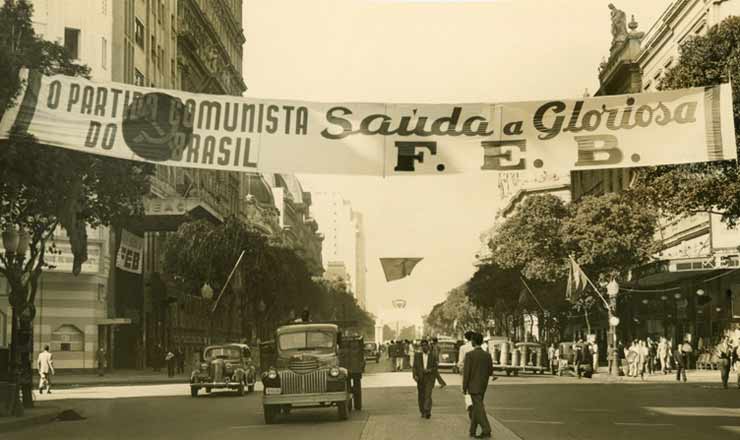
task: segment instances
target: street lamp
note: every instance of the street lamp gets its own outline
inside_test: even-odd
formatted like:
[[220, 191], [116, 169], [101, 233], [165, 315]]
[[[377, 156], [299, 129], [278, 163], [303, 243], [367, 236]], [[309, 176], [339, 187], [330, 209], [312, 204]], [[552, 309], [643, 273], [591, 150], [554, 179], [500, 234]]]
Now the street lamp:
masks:
[[612, 361], [609, 373], [611, 377], [619, 377], [619, 360], [618, 345], [616, 329], [619, 324], [619, 319], [616, 315], [617, 303], [617, 297], [619, 293], [620, 287], [616, 279], [612, 279], [606, 286], [606, 290], [610, 300], [609, 315], [609, 337], [612, 347]]
[[[23, 263], [30, 244], [30, 235], [23, 229], [18, 230], [12, 225], [7, 225], [2, 234], [2, 240], [6, 258], [6, 271], [11, 290], [9, 297], [9, 302], [12, 308], [11, 328], [10, 372], [14, 380], [14, 389], [12, 407], [15, 415], [22, 417], [24, 406], [33, 407], [32, 400], [30, 395], [31, 385], [30, 379], [22, 380], [23, 377], [30, 378], [30, 358], [25, 363], [21, 356], [21, 345], [27, 345], [25, 341], [21, 341], [21, 336], [30, 343], [28, 328], [33, 329], [29, 323], [25, 332], [21, 332], [21, 319], [32, 320], [34, 315], [33, 304], [27, 304], [27, 298], [26, 291], [23, 287]], [[20, 397], [21, 389], [23, 389], [23, 406]], [[33, 352], [32, 344], [29, 351]]]

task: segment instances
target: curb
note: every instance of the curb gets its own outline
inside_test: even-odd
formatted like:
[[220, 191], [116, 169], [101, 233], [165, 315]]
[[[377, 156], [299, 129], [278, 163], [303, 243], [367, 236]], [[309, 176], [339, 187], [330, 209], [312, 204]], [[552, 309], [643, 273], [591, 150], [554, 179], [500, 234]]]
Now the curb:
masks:
[[92, 387], [115, 386], [127, 386], [150, 385], [166, 385], [170, 384], [179, 385], [188, 385], [189, 381], [155, 380], [149, 381], [128, 381], [123, 379], [118, 381], [90, 382], [78, 383], [71, 382], [69, 383], [54, 383], [52, 390], [73, 389]]
[[11, 432], [30, 427], [53, 422], [62, 410], [60, 407], [44, 407], [33, 410], [25, 410], [28, 412], [34, 412], [39, 411], [39, 414], [25, 415], [22, 417], [18, 417], [10, 416], [0, 417], [0, 433]]

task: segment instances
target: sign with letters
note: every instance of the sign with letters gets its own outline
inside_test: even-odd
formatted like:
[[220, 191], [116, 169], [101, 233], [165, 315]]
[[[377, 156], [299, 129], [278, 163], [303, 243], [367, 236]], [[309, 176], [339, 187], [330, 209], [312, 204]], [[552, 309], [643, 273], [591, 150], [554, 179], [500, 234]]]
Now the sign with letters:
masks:
[[116, 261], [116, 267], [122, 270], [133, 273], [142, 274], [143, 262], [144, 239], [124, 229], [122, 229], [120, 245]]
[[108, 82], [100, 83], [69, 76], [44, 76], [37, 72], [24, 70], [20, 73], [26, 81], [17, 105], [7, 111], [0, 122], [0, 139], [8, 139], [12, 129], [35, 136], [40, 143], [111, 157], [168, 165], [218, 170], [321, 174], [349, 174], [382, 176], [501, 171], [558, 171], [629, 167], [737, 159], [730, 85], [659, 92], [565, 100], [511, 103], [428, 104], [344, 103], [305, 102], [200, 94]]

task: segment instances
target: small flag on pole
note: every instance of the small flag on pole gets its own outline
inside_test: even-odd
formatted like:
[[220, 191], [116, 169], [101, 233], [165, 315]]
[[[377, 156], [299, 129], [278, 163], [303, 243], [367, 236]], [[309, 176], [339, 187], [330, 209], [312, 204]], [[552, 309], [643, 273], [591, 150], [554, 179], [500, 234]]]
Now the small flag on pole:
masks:
[[386, 278], [388, 282], [400, 279], [409, 276], [414, 268], [423, 258], [379, 258]]
[[569, 272], [566, 293], [566, 300], [572, 303], [574, 303], [578, 301], [585, 290], [588, 282], [588, 279], [586, 275], [575, 260], [571, 257], [569, 257]]

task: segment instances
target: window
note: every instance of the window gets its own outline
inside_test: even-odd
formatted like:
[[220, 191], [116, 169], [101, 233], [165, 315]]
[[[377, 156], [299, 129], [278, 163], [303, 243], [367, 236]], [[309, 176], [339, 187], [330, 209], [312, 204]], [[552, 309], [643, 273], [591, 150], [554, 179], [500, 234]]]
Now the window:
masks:
[[101, 42], [101, 65], [103, 69], [107, 69], [107, 41], [105, 37], [102, 37]]
[[137, 18], [135, 20], [135, 41], [138, 46], [143, 49], [144, 49], [144, 26], [142, 22]]
[[76, 327], [72, 325], [62, 325], [53, 332], [52, 333], [50, 347], [51, 351], [64, 352], [75, 352], [84, 350], [84, 333]]
[[145, 86], [145, 79], [143, 74], [137, 69], [135, 69], [134, 76], [134, 84], [138, 86]]
[[79, 51], [80, 31], [79, 29], [69, 28], [65, 28], [64, 41], [64, 45], [70, 55], [74, 59], [79, 59]]
[[151, 43], [150, 48], [152, 61], [156, 63], [157, 54], [156, 49], [156, 39], [154, 35], [152, 35], [151, 38]]
[[160, 24], [161, 24], [164, 16], [164, 2], [161, 0], [160, 0], [159, 5], [159, 15], [158, 19]]

